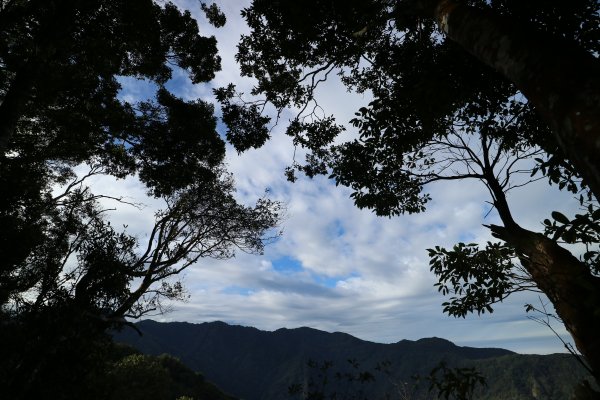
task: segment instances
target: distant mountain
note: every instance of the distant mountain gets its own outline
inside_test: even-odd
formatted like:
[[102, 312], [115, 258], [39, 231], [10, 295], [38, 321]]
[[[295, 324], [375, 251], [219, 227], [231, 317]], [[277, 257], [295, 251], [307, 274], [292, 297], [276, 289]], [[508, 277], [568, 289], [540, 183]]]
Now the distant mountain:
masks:
[[[154, 355], [166, 353], [176, 357], [193, 370], [200, 372], [210, 381], [226, 392], [245, 400], [279, 400], [288, 398], [288, 388], [295, 384], [306, 385], [309, 381], [322, 382], [318, 374], [330, 376], [324, 391], [348, 392], [362, 390], [369, 394], [368, 399], [378, 399], [389, 393], [399, 399], [398, 390], [409, 393], [411, 400], [433, 398], [428, 392], [428, 384], [424, 380], [415, 388], [415, 375], [425, 377], [442, 361], [453, 367], [474, 367], [487, 379], [487, 387], [478, 393], [478, 399], [499, 399], [524, 400], [535, 399], [556, 400], [569, 399], [574, 385], [587, 375], [571, 356], [563, 354], [545, 355], [521, 355], [504, 349], [460, 347], [444, 339], [430, 338], [414, 341], [404, 340], [391, 344], [382, 344], [364, 341], [344, 333], [329, 333], [310, 328], [284, 329], [268, 332], [249, 327], [233, 326], [220, 322], [194, 324], [182, 322], [163, 323], [147, 320], [136, 324], [143, 337], [130, 328], [116, 334], [114, 340], [132, 345], [143, 353]], [[355, 381], [350, 382], [342, 376], [352, 371], [371, 371], [377, 380], [362, 384]], [[377, 366], [385, 361], [389, 374], [383, 374]], [[319, 369], [326, 360], [333, 364], [326, 369]], [[356, 370], [347, 360], [355, 360], [359, 365]], [[311, 369], [307, 364], [310, 359], [318, 364]], [[334, 377], [336, 372], [342, 377], [341, 381]]]

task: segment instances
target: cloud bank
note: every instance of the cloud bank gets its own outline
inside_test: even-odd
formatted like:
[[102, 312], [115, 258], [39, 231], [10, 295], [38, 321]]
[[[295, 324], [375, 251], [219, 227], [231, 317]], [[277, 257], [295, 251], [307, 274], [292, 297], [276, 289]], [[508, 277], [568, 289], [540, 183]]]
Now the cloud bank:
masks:
[[[174, 311], [156, 318], [165, 321], [201, 322], [218, 320], [270, 330], [307, 326], [328, 331], [342, 331], [366, 340], [386, 343], [431, 336], [444, 337], [460, 345], [487, 347], [502, 347], [525, 353], [546, 353], [563, 351], [562, 345], [549, 329], [527, 319], [523, 304], [540, 302], [534, 293], [514, 295], [498, 306], [493, 314], [456, 319], [443, 315], [441, 304], [446, 299], [432, 286], [436, 281], [428, 266], [427, 248], [437, 245], [449, 247], [459, 241], [484, 243], [493, 238], [482, 224], [498, 223], [499, 219], [488, 203], [489, 195], [479, 181], [437, 183], [427, 188], [433, 199], [425, 213], [394, 218], [378, 218], [368, 210], [358, 210], [349, 198], [350, 191], [323, 178], [301, 178], [293, 184], [286, 181], [282, 171], [293, 161], [294, 151], [291, 140], [282, 133], [284, 123], [273, 129], [272, 139], [262, 148], [239, 155], [229, 146], [227, 156], [228, 169], [235, 175], [239, 201], [251, 204], [268, 189], [270, 197], [286, 203], [287, 213], [282, 225], [284, 234], [259, 257], [240, 254], [228, 261], [202, 260], [185, 272], [184, 281], [190, 295], [188, 303], [173, 303]], [[219, 31], [205, 25], [198, 1], [177, 1], [181, 7], [189, 9], [201, 22], [201, 34], [216, 35], [224, 68], [211, 84], [218, 88], [234, 81], [242, 91], [249, 91], [253, 81], [241, 78], [234, 60], [235, 46], [240, 35], [246, 28], [238, 13], [247, 1], [224, 2], [221, 8], [227, 13], [228, 25]], [[573, 203], [569, 195], [558, 193], [544, 182], [540, 182], [512, 192], [509, 198], [516, 219], [524, 226], [540, 231], [542, 221], [552, 210], [568, 211], [565, 205]], [[95, 190], [123, 194], [148, 204], [142, 211], [122, 206], [112, 218], [129, 226], [128, 230], [143, 238], [153, 221], [153, 213], [161, 203], [145, 197], [143, 187], [133, 179], [117, 182], [103, 178], [94, 182]], [[327, 112], [335, 114], [340, 121], [348, 121], [358, 107], [369, 101], [363, 97], [350, 95], [334, 80], [321, 89], [320, 103]], [[199, 98], [212, 101], [212, 86], [192, 86], [184, 75], [176, 72], [170, 88], [186, 99]], [[145, 95], [149, 89], [141, 82], [124, 82], [123, 99], [133, 99]]]

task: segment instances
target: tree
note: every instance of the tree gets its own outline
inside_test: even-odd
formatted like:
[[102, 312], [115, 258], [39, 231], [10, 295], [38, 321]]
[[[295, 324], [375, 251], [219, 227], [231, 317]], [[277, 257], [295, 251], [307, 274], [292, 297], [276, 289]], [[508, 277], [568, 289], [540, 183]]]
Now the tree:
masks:
[[[548, 123], [555, 135], [555, 139], [561, 149], [585, 179], [597, 198], [600, 198], [600, 122], [598, 118], [600, 103], [600, 63], [594, 55], [564, 38], [546, 35], [526, 24], [499, 14], [458, 2], [434, 0], [414, 0], [400, 5], [398, 12], [425, 18], [434, 18], [445, 35], [486, 64], [494, 68], [516, 85]], [[598, 22], [597, 5], [580, 1], [578, 6], [584, 5], [589, 13], [587, 23]], [[559, 5], [553, 8], [559, 11], [569, 11]], [[590, 40], [596, 40], [595, 47], [599, 38], [591, 36]]]
[[[251, 102], [238, 100], [233, 85], [216, 91], [229, 127], [228, 137], [240, 151], [263, 144], [269, 137], [260, 108], [269, 102], [279, 110], [289, 106], [300, 110], [286, 129], [296, 145], [308, 149], [307, 159], [287, 171], [293, 181], [295, 168], [309, 175], [328, 174], [338, 183], [351, 187], [356, 206], [387, 216], [424, 211], [428, 198], [422, 187], [438, 180], [479, 179], [486, 185], [503, 225], [488, 227], [501, 243], [490, 243], [485, 249], [463, 244], [452, 250], [431, 249], [432, 268], [440, 277], [440, 291], [459, 295], [446, 305], [446, 311], [453, 315], [490, 310], [492, 304], [516, 290], [535, 289], [545, 292], [599, 381], [600, 361], [600, 281], [598, 274], [598, 152], [595, 139], [598, 98], [598, 4], [594, 1], [559, 2], [471, 1], [469, 7], [447, 2], [425, 1], [351, 1], [341, 5], [333, 1], [306, 1], [291, 5], [256, 0], [242, 12], [252, 32], [240, 40], [237, 58], [243, 73], [258, 80], [251, 94], [260, 98]], [[528, 181], [515, 179], [520, 173], [548, 178], [550, 182], [579, 195], [584, 212], [572, 220], [557, 212], [545, 222], [547, 235], [522, 228], [512, 216], [505, 192]], [[344, 144], [332, 144], [343, 129], [332, 116], [319, 116], [315, 93], [319, 84], [335, 73], [350, 90], [372, 93], [373, 101], [358, 110], [352, 123], [359, 138]], [[586, 103], [574, 111], [593, 128], [568, 131], [566, 119], [575, 118], [563, 103]], [[559, 242], [582, 243], [589, 247], [580, 260]], [[547, 49], [571, 53], [556, 64]], [[538, 165], [520, 164], [520, 160], [533, 157]], [[434, 11], [441, 20], [442, 33], [437, 32]], [[518, 60], [525, 50], [533, 55]], [[464, 51], [475, 53], [484, 64]], [[561, 84], [572, 85], [567, 92]], [[500, 36], [506, 40], [494, 42]]]
[[449, 368], [443, 361], [432, 370], [428, 378], [430, 382], [430, 391], [435, 389], [438, 394], [438, 398], [443, 398], [447, 400], [451, 398], [458, 400], [468, 400], [473, 398], [473, 393], [478, 385], [485, 386], [486, 382], [485, 378], [474, 368], [465, 367], [461, 368]]
[[[213, 105], [200, 100], [186, 101], [171, 93], [166, 86], [174, 70], [185, 71], [193, 83], [209, 82], [220, 67], [215, 38], [200, 36], [197, 21], [170, 2], [97, 0], [83, 2], [67, 0], [0, 0], [0, 185], [3, 189], [0, 198], [0, 317], [3, 364], [0, 371], [3, 393], [12, 398], [31, 398], [37, 394], [57, 398], [83, 398], [81, 377], [101, 361], [110, 340], [107, 330], [124, 326], [126, 319], [164, 310], [164, 300], [185, 298], [184, 289], [176, 274], [205, 258], [228, 259], [238, 250], [258, 254], [273, 235], [279, 218], [279, 205], [264, 198], [251, 208], [235, 201], [233, 179], [223, 169], [225, 146], [217, 131]], [[95, 174], [122, 178], [135, 175], [147, 186], [148, 194], [164, 200], [165, 208], [157, 213], [146, 243], [111, 224], [106, 217], [109, 211], [101, 201], [128, 202], [96, 192], [87, 182]], [[156, 89], [152, 97], [131, 103], [120, 98], [121, 80], [128, 77], [143, 80]], [[223, 26], [224, 17], [215, 6], [202, 5], [210, 23]], [[73, 167], [87, 165], [89, 173], [77, 176]]]
[[[182, 13], [170, 2], [161, 7], [149, 0], [128, 2], [112, 1], [33, 1], [3, 1], [0, 13], [2, 32], [0, 39], [0, 116], [2, 137], [1, 170], [2, 186], [13, 188], [4, 194], [2, 248], [11, 250], [10, 261], [2, 264], [6, 269], [23, 260], [41, 236], [41, 217], [49, 188], [55, 184], [64, 184], [73, 178], [72, 167], [85, 162], [103, 167], [102, 172], [120, 178], [136, 173], [155, 195], [168, 194], [197, 180], [214, 178], [212, 169], [220, 164], [224, 153], [224, 144], [216, 132], [212, 105], [202, 102], [186, 102], [172, 95], [164, 86], [172, 74], [172, 66], [186, 69], [194, 82], [207, 82], [219, 67], [215, 39], [199, 36], [197, 24], [188, 13]], [[153, 99], [133, 104], [118, 100], [120, 88], [118, 77], [139, 77], [159, 87]], [[19, 204], [28, 204], [26, 212], [19, 209]]]
[[[415, 382], [411, 385], [406, 382], [399, 382], [393, 378], [391, 372], [392, 366], [390, 361], [378, 362], [372, 370], [364, 369], [356, 359], [349, 359], [346, 368], [335, 366], [332, 361], [317, 362], [312, 360], [307, 361], [308, 372], [304, 384], [293, 384], [287, 389], [291, 398], [300, 398], [306, 400], [342, 399], [357, 400], [393, 399], [404, 400], [429, 398], [422, 389], [418, 390], [421, 381], [429, 382], [427, 393], [435, 393], [435, 398], [444, 399], [468, 400], [473, 398], [473, 393], [478, 386], [487, 386], [486, 380], [474, 367], [449, 367], [445, 361], [440, 361], [426, 376], [414, 375], [410, 378]], [[378, 396], [373, 393], [373, 386], [377, 380], [382, 378], [389, 383], [392, 390]]]
[[223, 393], [214, 385], [206, 380], [203, 375], [187, 367], [174, 357], [164, 354], [157, 356], [143, 355], [133, 348], [117, 343], [113, 343], [109, 347], [98, 371], [92, 371], [85, 376], [81, 396], [91, 400], [150, 399], [183, 400], [187, 399], [208, 400], [234, 400], [234, 398]]

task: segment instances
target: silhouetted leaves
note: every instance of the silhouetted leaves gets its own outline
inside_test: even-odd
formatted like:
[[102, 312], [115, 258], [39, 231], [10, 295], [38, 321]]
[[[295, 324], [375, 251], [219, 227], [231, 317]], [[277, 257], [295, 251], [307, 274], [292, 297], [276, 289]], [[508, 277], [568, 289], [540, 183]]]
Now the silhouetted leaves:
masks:
[[430, 260], [430, 270], [438, 277], [438, 281], [435, 285], [443, 295], [456, 295], [450, 298], [450, 302], [443, 303], [444, 312], [456, 317], [465, 317], [467, 313], [475, 312], [479, 314], [487, 312], [493, 312], [492, 304], [502, 300], [512, 292], [524, 289], [520, 285], [519, 277], [514, 273], [515, 265], [513, 261], [515, 257], [514, 249], [501, 244], [488, 242], [485, 248], [480, 250], [478, 244], [468, 244], [460, 243], [454, 246], [452, 250], [447, 250], [438, 246], [433, 249], [428, 249]]
[[429, 391], [437, 392], [438, 398], [461, 400], [469, 400], [474, 399], [473, 394], [478, 385], [486, 386], [486, 379], [474, 368], [470, 367], [456, 368], [449, 368], [445, 362], [441, 362], [438, 366], [433, 369], [427, 378], [430, 382]]
[[[165, 311], [164, 300], [184, 299], [187, 294], [175, 275], [204, 257], [223, 259], [233, 256], [236, 250], [259, 254], [267, 241], [279, 233], [272, 231], [280, 218], [281, 206], [263, 197], [253, 208], [235, 201], [233, 181], [222, 169], [226, 146], [217, 132], [213, 105], [201, 100], [185, 100], [170, 92], [167, 84], [175, 71], [185, 73], [193, 83], [209, 82], [221, 66], [214, 37], [200, 36], [196, 19], [170, 2], [146, 0], [32, 1], [0, 2], [0, 182], [4, 189], [0, 198], [0, 258], [0, 321], [2, 325], [3, 363], [0, 378], [4, 395], [13, 398], [88, 398], [82, 376], [99, 368], [108, 342], [104, 331], [128, 323], [124, 318]], [[90, 178], [100, 176], [122, 179], [137, 176], [151, 195], [164, 200], [163, 209], [156, 212], [154, 225], [146, 236], [135, 237], [122, 228], [113, 226], [106, 216], [114, 204], [140, 206], [123, 197], [96, 192], [88, 184]], [[143, 373], [157, 386], [164, 370], [134, 358], [126, 362], [147, 366]], [[224, 15], [214, 6], [201, 5], [210, 22], [220, 27], [225, 23]], [[137, 98], [129, 92], [138, 82], [151, 89], [145, 98]]]

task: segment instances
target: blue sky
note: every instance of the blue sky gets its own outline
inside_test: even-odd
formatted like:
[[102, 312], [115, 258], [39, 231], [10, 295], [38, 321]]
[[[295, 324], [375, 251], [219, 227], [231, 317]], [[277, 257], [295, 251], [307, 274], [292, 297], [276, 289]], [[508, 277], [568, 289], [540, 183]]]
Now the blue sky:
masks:
[[[488, 204], [489, 196], [479, 181], [440, 183], [427, 188], [433, 199], [425, 213], [389, 219], [376, 217], [369, 211], [356, 209], [349, 198], [349, 190], [335, 186], [324, 178], [300, 179], [294, 184], [287, 182], [283, 173], [292, 160], [294, 151], [290, 139], [282, 133], [284, 124], [273, 128], [273, 138], [263, 148], [240, 155], [228, 147], [227, 165], [235, 177], [240, 201], [252, 205], [269, 187], [270, 197], [285, 203], [287, 210], [282, 226], [283, 236], [267, 248], [263, 256], [238, 255], [227, 261], [202, 260], [184, 273], [184, 282], [190, 294], [189, 302], [173, 304], [173, 312], [154, 318], [159, 320], [201, 322], [218, 320], [270, 330], [307, 326], [328, 331], [343, 331], [363, 339], [386, 343], [434, 336], [447, 338], [460, 345], [484, 347], [502, 347], [525, 353], [563, 352], [564, 348], [549, 329], [527, 319], [523, 306], [527, 303], [540, 303], [535, 293], [518, 294], [498, 306], [493, 314], [456, 319], [443, 315], [441, 303], [447, 300], [434, 289], [435, 278], [429, 271], [426, 249], [438, 245], [449, 247], [459, 241], [484, 243], [493, 239], [483, 224], [500, 222]], [[201, 34], [216, 35], [224, 68], [210, 85], [193, 86], [183, 74], [177, 72], [169, 87], [183, 98], [213, 100], [211, 89], [233, 82], [243, 91], [249, 92], [253, 81], [239, 78], [239, 70], [234, 62], [235, 46], [240, 34], [246, 29], [238, 13], [247, 1], [225, 1], [221, 6], [229, 18], [226, 27], [217, 30], [205, 24], [198, 1], [180, 0], [177, 4], [190, 10], [200, 20]], [[553, 209], [567, 213], [575, 207], [570, 195], [557, 192], [543, 181], [512, 192], [508, 198], [516, 218], [523, 226], [539, 231], [543, 220]], [[115, 181], [104, 178], [95, 180], [96, 190], [124, 194], [147, 205], [141, 210], [120, 206], [112, 218], [129, 226], [129, 231], [143, 237], [152, 224], [154, 211], [161, 206], [159, 201], [145, 197], [143, 187], [134, 179]], [[335, 114], [339, 121], [349, 121], [356, 109], [368, 102], [365, 96], [347, 94], [339, 82], [330, 81], [319, 91], [319, 102], [327, 112]], [[123, 99], [132, 101], [149, 96], [154, 88], [143, 81], [123, 80]]]

